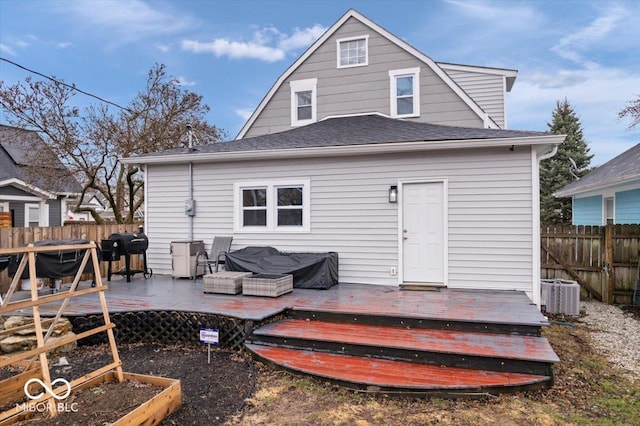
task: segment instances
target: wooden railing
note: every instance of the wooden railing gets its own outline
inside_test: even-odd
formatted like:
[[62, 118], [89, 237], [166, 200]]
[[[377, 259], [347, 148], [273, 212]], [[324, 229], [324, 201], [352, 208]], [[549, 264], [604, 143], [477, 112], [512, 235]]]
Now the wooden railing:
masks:
[[[91, 223], [86, 224], [70, 225], [66, 225], [62, 227], [22, 227], [6, 228], [0, 229], [0, 249], [10, 249], [22, 247], [37, 241], [56, 240], [83, 239], [96, 242], [99, 246], [102, 240], [108, 238], [112, 233], [131, 232], [140, 232], [139, 224], [112, 224], [98, 225]], [[8, 271], [6, 270], [0, 273], [0, 292], [6, 292], [11, 281], [8, 275]], [[131, 269], [143, 269], [142, 262], [138, 256], [131, 256]], [[124, 259], [113, 263], [113, 270], [117, 270], [124, 269]], [[101, 262], [100, 266], [101, 276], [106, 277], [107, 273], [107, 262]], [[88, 275], [82, 279], [91, 279]]]
[[567, 225], [543, 225], [541, 231], [541, 278], [559, 278], [577, 281], [593, 298], [609, 303], [630, 304], [638, 269], [638, 259], [640, 255], [640, 225], [575, 226]]

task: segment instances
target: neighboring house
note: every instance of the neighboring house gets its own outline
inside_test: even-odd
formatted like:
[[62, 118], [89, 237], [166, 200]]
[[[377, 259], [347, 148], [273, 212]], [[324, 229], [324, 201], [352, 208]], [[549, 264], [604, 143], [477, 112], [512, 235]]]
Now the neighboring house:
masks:
[[536, 132], [505, 130], [504, 93], [512, 87], [515, 71], [461, 65], [439, 64], [351, 9], [306, 51], [276, 82], [234, 141], [124, 158], [123, 162], [143, 165], [145, 172], [145, 228], [150, 238], [149, 261], [155, 272], [168, 273], [172, 270], [169, 246], [172, 240], [203, 239], [208, 246], [215, 235], [233, 235], [233, 249], [253, 245], [269, 245], [285, 251], [338, 251], [340, 282], [397, 285], [404, 283], [442, 285], [457, 288], [523, 290], [539, 305], [539, 161], [552, 155], [565, 136]]
[[[81, 187], [70, 175], [67, 170], [57, 158], [49, 151], [45, 143], [36, 132], [4, 125], [0, 125], [0, 211], [7, 211], [12, 213], [12, 226], [18, 227], [41, 226], [61, 226], [66, 218], [70, 198], [78, 197]], [[40, 158], [46, 154], [46, 161], [42, 161], [42, 165], [33, 164], [33, 153], [39, 153]], [[54, 171], [59, 175], [59, 179], [44, 179], [43, 175], [52, 175], [44, 171]], [[29, 168], [37, 168], [43, 173], [32, 173]]]
[[635, 224], [640, 224], [640, 143], [575, 181], [562, 188], [555, 193], [555, 197], [572, 197], [572, 224], [577, 225]]
[[[82, 209], [93, 209], [98, 215], [103, 216], [106, 210], [105, 205], [98, 195], [94, 193], [86, 193], [82, 199], [79, 207]], [[76, 210], [77, 202], [77, 197], [73, 202], [73, 204], [68, 211], [66, 220], [73, 221], [82, 221], [95, 222], [91, 212], [84, 210]]]

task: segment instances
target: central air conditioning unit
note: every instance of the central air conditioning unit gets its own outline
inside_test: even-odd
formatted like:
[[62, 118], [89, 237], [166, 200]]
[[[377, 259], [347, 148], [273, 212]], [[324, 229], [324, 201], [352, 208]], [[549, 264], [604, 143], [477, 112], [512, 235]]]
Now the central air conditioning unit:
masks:
[[556, 314], [575, 315], [579, 315], [580, 287], [577, 282], [573, 281], [557, 279], [551, 280], [541, 280], [541, 304], [546, 306], [546, 312]]

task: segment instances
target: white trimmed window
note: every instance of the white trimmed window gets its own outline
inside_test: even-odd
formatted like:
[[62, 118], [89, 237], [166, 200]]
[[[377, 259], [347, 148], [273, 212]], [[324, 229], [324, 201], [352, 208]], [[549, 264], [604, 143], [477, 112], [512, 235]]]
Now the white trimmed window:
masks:
[[344, 68], [368, 65], [368, 35], [363, 36], [346, 38], [336, 40], [337, 46], [337, 68]]
[[41, 226], [40, 217], [40, 204], [25, 204], [25, 215], [24, 213], [25, 221], [25, 227], [36, 227]]
[[310, 179], [304, 179], [251, 182], [235, 182], [234, 187], [234, 232], [310, 232]]
[[391, 116], [396, 118], [411, 117], [418, 117], [420, 114], [420, 95], [419, 88], [420, 84], [419, 79], [420, 67], [407, 69], [395, 70], [389, 71], [390, 81], [390, 106]]
[[293, 81], [290, 82], [291, 94], [291, 126], [300, 126], [312, 123], [316, 121], [316, 111], [317, 107], [316, 102], [317, 77], [312, 79], [309, 79]]

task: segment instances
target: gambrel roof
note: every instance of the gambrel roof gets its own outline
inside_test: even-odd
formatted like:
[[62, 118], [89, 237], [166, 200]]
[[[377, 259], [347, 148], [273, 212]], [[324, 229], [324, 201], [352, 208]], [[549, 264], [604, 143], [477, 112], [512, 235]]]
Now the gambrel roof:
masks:
[[[399, 38], [355, 10], [351, 8], [318, 39], [286, 70], [280, 76], [265, 96], [235, 138], [242, 139], [280, 87], [295, 70], [321, 46], [350, 18], [354, 18], [378, 33], [385, 38], [421, 61], [435, 73], [482, 121], [487, 128], [501, 128], [498, 124], [432, 59], [405, 41]], [[510, 74], [505, 76], [508, 88], [514, 81], [509, 82], [509, 78], [516, 78]]]

